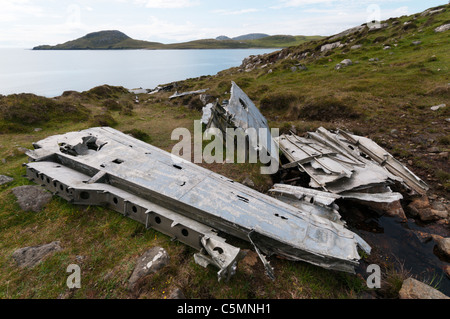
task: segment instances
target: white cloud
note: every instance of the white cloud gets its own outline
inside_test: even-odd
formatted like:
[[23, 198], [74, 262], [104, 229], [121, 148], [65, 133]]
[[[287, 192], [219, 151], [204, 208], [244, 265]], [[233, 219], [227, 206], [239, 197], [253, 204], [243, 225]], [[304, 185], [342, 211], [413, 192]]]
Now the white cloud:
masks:
[[171, 1], [163, 0], [136, 0], [135, 3], [145, 5], [145, 7], [150, 8], [184, 8], [199, 5], [199, 2], [194, 0], [169, 0]]
[[216, 14], [229, 15], [238, 15], [250, 13], [257, 12], [261, 11], [261, 10], [253, 8], [248, 8], [250, 9], [233, 10], [235, 11], [229, 10], [225, 10], [223, 9], [217, 10], [211, 11]]

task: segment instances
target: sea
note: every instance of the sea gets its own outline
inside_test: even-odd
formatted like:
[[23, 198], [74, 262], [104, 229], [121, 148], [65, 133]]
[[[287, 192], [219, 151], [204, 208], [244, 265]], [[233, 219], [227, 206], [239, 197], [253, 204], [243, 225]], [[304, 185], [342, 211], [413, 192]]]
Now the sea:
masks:
[[31, 93], [42, 96], [49, 97], [59, 96], [65, 91], [86, 91], [94, 87], [106, 84], [114, 86], [122, 86], [128, 89], [153, 89], [159, 85], [201, 76], [214, 75], [223, 70], [241, 65], [243, 59], [249, 56], [273, 52], [280, 49], [227, 49], [205, 50], [95, 50], [45, 51], [25, 49], [0, 48], [0, 94], [5, 95], [20, 93]]

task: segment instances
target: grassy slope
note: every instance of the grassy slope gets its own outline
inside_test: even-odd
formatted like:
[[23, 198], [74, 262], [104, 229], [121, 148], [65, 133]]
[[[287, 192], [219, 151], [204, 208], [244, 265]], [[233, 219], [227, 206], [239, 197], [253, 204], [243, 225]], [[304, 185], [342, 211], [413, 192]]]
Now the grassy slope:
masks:
[[[274, 283], [266, 277], [259, 261], [251, 258], [239, 265], [237, 274], [230, 283], [217, 283], [215, 269], [204, 269], [193, 262], [192, 249], [154, 231], [146, 231], [143, 226], [116, 213], [102, 208], [90, 207], [76, 207], [56, 197], [42, 213], [21, 212], [10, 191], [13, 187], [31, 183], [22, 177], [25, 171], [21, 164], [27, 160], [17, 147], [31, 148], [31, 143], [48, 136], [97, 125], [96, 115], [113, 117], [118, 123], [115, 128], [123, 131], [138, 129], [148, 134], [153, 145], [168, 150], [177, 142], [169, 140], [172, 130], [178, 127], [192, 128], [194, 119], [200, 119], [197, 97], [168, 101], [169, 93], [141, 96], [141, 104], [135, 107], [132, 113], [105, 109], [106, 99], [120, 100], [122, 105], [129, 105], [133, 97], [124, 93], [98, 89], [88, 94], [66, 96], [59, 101], [82, 106], [90, 110], [89, 118], [79, 121], [60, 122], [58, 118], [41, 122], [37, 119], [25, 127], [18, 127], [25, 132], [2, 134], [0, 142], [0, 157], [7, 160], [0, 167], [0, 173], [15, 177], [15, 182], [0, 187], [0, 298], [56, 298], [60, 296], [78, 298], [126, 298], [133, 295], [125, 289], [137, 257], [147, 249], [156, 245], [166, 248], [171, 257], [171, 264], [158, 274], [149, 278], [142, 290], [141, 298], [164, 298], [176, 287], [181, 288], [188, 298], [353, 298], [364, 289], [364, 282], [356, 276], [328, 271], [303, 263], [270, 258], [278, 279]], [[272, 65], [246, 73], [236, 68], [223, 71], [217, 75], [183, 81], [178, 91], [210, 87], [209, 93], [218, 98], [227, 98], [231, 80], [236, 81], [251, 97], [269, 120], [271, 126], [287, 130], [294, 126], [301, 133], [322, 126], [332, 129], [345, 128], [369, 136], [382, 144], [403, 162], [412, 161], [411, 168], [432, 185], [432, 192], [448, 196], [448, 161], [429, 155], [428, 148], [434, 146], [444, 151], [449, 149], [448, 108], [432, 113], [430, 106], [448, 102], [449, 64], [448, 33], [436, 34], [432, 29], [450, 20], [448, 7], [447, 12], [431, 17], [417, 17], [415, 29], [403, 30], [403, 23], [413, 17], [402, 17], [399, 25], [351, 38], [364, 45], [359, 50], [338, 49], [324, 56], [317, 51], [326, 40], [321, 40], [290, 48], [261, 58]], [[15, 249], [47, 243], [58, 239], [65, 249], [32, 270], [22, 270], [15, 267], [11, 255]], [[269, 177], [259, 175], [258, 165], [215, 165], [204, 166], [238, 181], [248, 176], [255, 181], [256, 189], [265, 192], [272, 182]], [[66, 267], [72, 263], [80, 264], [82, 271], [82, 289], [71, 292], [64, 286], [67, 278]], [[334, 70], [334, 65], [345, 58], [349, 58], [358, 63], [341, 70]], [[305, 109], [321, 109], [330, 116], [315, 120]], [[309, 70], [292, 72], [290, 67], [299, 63], [305, 64]], [[315, 55], [304, 59], [290, 59], [305, 51], [309, 51]], [[343, 109], [360, 116], [356, 117], [341, 113]], [[391, 50], [382, 50], [384, 43], [392, 46]], [[411, 42], [418, 39], [423, 42], [416, 47]], [[34, 127], [44, 128], [39, 132], [33, 132]], [[369, 58], [380, 58], [375, 62], [369, 62]]]

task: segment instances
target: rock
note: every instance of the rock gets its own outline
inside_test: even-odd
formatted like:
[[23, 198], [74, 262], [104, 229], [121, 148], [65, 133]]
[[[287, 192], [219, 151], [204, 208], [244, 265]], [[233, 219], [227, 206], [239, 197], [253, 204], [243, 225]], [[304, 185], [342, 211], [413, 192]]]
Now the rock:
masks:
[[383, 50], [388, 50], [392, 48], [389, 46], [385, 46], [384, 45]]
[[381, 23], [376, 21], [372, 21], [372, 23], [368, 24], [369, 30], [370, 31], [378, 30], [383, 29], [388, 27], [390, 25], [387, 23]]
[[49, 203], [52, 198], [52, 194], [46, 191], [39, 186], [35, 186], [25, 185], [27, 186], [22, 186], [12, 189], [13, 194], [16, 196], [18, 203], [22, 210], [27, 211], [39, 212], [48, 203]]
[[332, 41], [340, 38], [346, 36], [359, 32], [365, 29], [365, 25], [361, 25], [361, 26], [354, 27], [350, 29], [348, 29], [340, 33], [335, 35], [331, 38], [329, 39]]
[[354, 50], [358, 49], [362, 47], [362, 45], [354, 45], [349, 49]]
[[367, 61], [372, 62], [380, 61], [379, 60], [379, 58], [371, 58]]
[[18, 147], [17, 149], [19, 152], [24, 154], [29, 151], [29, 149], [22, 147]]
[[63, 250], [60, 246], [60, 242], [56, 241], [49, 244], [39, 246], [29, 247], [22, 248], [15, 251], [12, 256], [20, 267], [32, 268], [41, 262], [44, 258], [57, 251]]
[[415, 198], [407, 207], [408, 212], [414, 217], [418, 217], [421, 220], [425, 222], [435, 221], [440, 219], [447, 218], [448, 214], [447, 211], [443, 211], [433, 208], [430, 204], [427, 196], [421, 196], [423, 197]]
[[442, 159], [448, 159], [449, 157], [449, 152], [442, 152], [438, 154], [438, 157]]
[[430, 147], [432, 148], [428, 148], [427, 151], [427, 152], [432, 153], [439, 153], [440, 151], [441, 150], [437, 147]]
[[184, 294], [181, 289], [177, 288], [173, 291], [172, 291], [168, 298], [169, 299], [186, 299], [186, 298]]
[[445, 257], [450, 258], [450, 238], [446, 238], [439, 236], [434, 235], [433, 238], [436, 242], [438, 250], [442, 253]]
[[249, 187], [255, 187], [255, 185], [253, 181], [248, 177], [247, 177], [243, 180], [242, 184]]
[[336, 64], [335, 69], [335, 70], [339, 70], [343, 68], [343, 67], [340, 63]]
[[336, 43], [327, 44], [322, 46], [321, 48], [321, 52], [323, 52], [331, 50], [336, 48], [340, 46], [342, 44], [339, 42], [334, 42]]
[[353, 62], [349, 59], [345, 59], [339, 63], [342, 64], [344, 66], [348, 66], [353, 65]]
[[10, 177], [4, 175], [0, 175], [0, 185], [2, 185], [12, 182], [14, 179]]
[[430, 108], [432, 111], [436, 111], [442, 108], [445, 108], [446, 106], [446, 104], [439, 104], [441, 105], [437, 105]]
[[450, 29], [450, 24], [446, 24], [444, 25], [443, 25], [439, 27], [438, 27], [433, 31], [438, 32], [444, 32]]
[[392, 217], [396, 217], [400, 218], [403, 222], [407, 222], [407, 218], [400, 202], [399, 200], [389, 203], [368, 203], [366, 204], [376, 210], [383, 212], [387, 215]]
[[401, 289], [399, 293], [400, 299], [450, 299], [450, 298], [439, 291], [433, 288], [428, 285], [417, 280], [412, 278], [409, 278], [404, 281]]
[[292, 72], [296, 72], [298, 70], [296, 66], [294, 66], [290, 68]]
[[143, 278], [151, 274], [155, 273], [166, 266], [170, 262], [170, 257], [167, 252], [163, 248], [159, 247], [154, 247], [145, 252], [142, 256], [139, 257], [137, 263], [133, 272], [129, 280], [129, 289], [134, 290], [137, 286], [139, 281]]
[[35, 127], [34, 132], [38, 132], [42, 131], [42, 128], [36, 128]]
[[297, 70], [303, 71], [307, 71], [308, 69], [305, 65], [301, 64], [297, 64], [296, 67], [299, 69]]
[[445, 265], [443, 269], [448, 278], [450, 278], [450, 265]]
[[208, 103], [213, 102], [214, 98], [210, 95], [206, 94], [201, 94], [199, 97], [201, 102], [202, 102], [204, 106], [205, 105], [210, 104]]
[[436, 210], [430, 208], [426, 208], [419, 211], [419, 217], [421, 221], [427, 222], [436, 221], [440, 219], [444, 219], [447, 218], [448, 215], [446, 211], [442, 211]]
[[418, 45], [422, 43], [421, 41], [413, 41], [412, 44], [414, 45]]

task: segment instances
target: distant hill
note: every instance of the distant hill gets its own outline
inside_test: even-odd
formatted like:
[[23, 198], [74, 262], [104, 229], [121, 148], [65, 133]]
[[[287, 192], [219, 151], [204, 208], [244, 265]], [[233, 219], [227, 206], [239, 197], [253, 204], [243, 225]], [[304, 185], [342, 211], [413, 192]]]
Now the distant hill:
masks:
[[216, 40], [220, 41], [229, 40], [233, 40], [227, 36], [222, 35], [217, 37], [216, 36]]
[[255, 40], [267, 37], [269, 37], [269, 35], [268, 34], [258, 33], [252, 33], [250, 34], [243, 35], [236, 37], [235, 37], [231, 39], [237, 41], [248, 40]]
[[166, 44], [155, 42], [136, 40], [117, 30], [109, 30], [90, 33], [80, 38], [53, 46], [45, 45], [34, 47], [33, 50], [110, 50], [133, 49], [152, 49], [156, 50], [161, 49], [228, 49], [251, 48], [283, 48], [294, 45], [297, 45], [310, 40], [315, 40], [322, 37], [289, 36], [285, 35], [281, 36], [270, 36], [266, 34], [256, 33], [239, 36], [232, 39], [226, 36], [220, 36], [215, 39], [204, 39], [180, 43]]
[[135, 49], [148, 48], [162, 46], [163, 44], [155, 42], [151, 42], [136, 40], [133, 39], [121, 32], [116, 30], [108, 30], [106, 31], [102, 31], [90, 33], [78, 39], [70, 41], [54, 46], [44, 45], [33, 48], [33, 50], [87, 50], [91, 49], [95, 50], [114, 49]]

